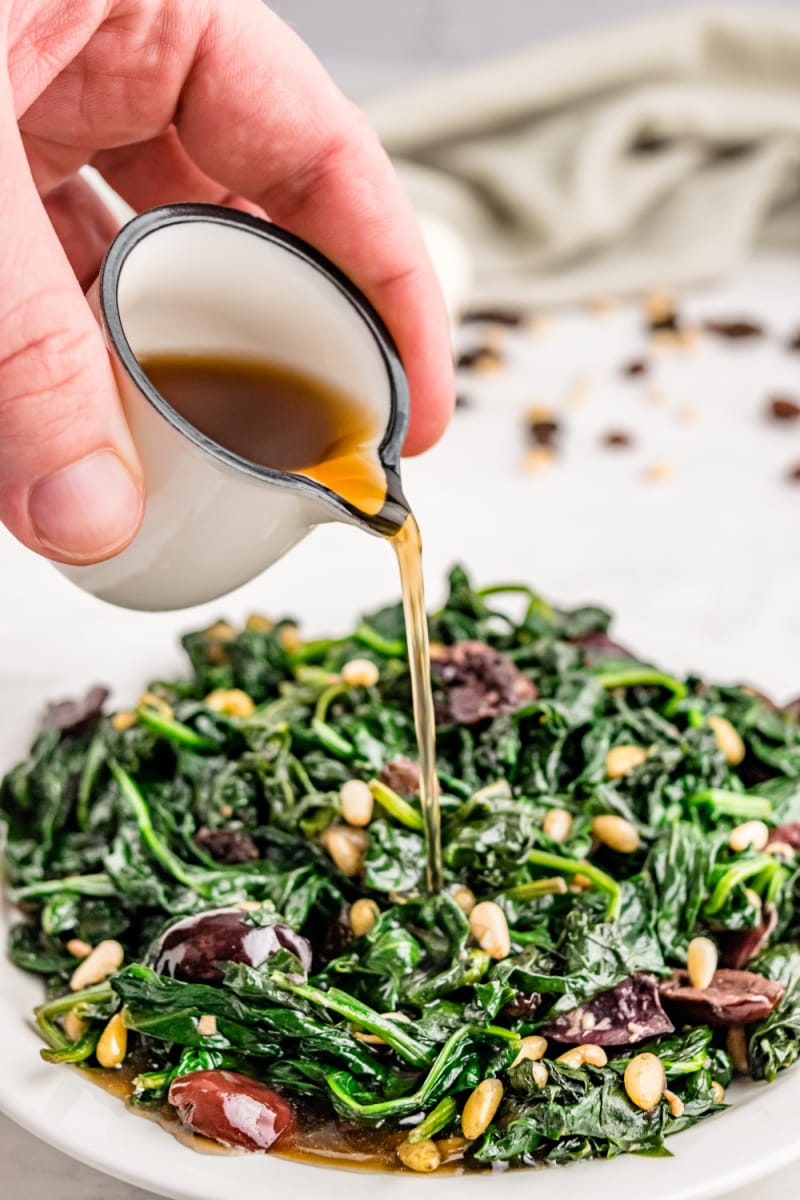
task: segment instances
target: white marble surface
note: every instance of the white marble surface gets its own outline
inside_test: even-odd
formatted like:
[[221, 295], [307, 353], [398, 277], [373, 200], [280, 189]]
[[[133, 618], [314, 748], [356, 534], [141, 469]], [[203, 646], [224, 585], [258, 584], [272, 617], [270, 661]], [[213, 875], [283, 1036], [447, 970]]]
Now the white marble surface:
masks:
[[[509, 370], [480, 381], [462, 381], [472, 400], [436, 451], [407, 465], [405, 481], [426, 536], [427, 573], [434, 602], [441, 594], [443, 571], [460, 558], [485, 582], [516, 576], [532, 581], [547, 595], [568, 602], [599, 598], [617, 610], [619, 637], [677, 669], [690, 668], [758, 681], [782, 698], [800, 692], [800, 569], [796, 554], [800, 488], [785, 481], [788, 465], [800, 462], [800, 428], [770, 424], [763, 415], [766, 398], [775, 392], [800, 392], [800, 356], [782, 350], [789, 332], [800, 327], [797, 262], [762, 257], [722, 287], [703, 290], [686, 300], [686, 311], [696, 316], [753, 315], [765, 321], [771, 335], [750, 345], [722, 344], [708, 339], [693, 352], [659, 359], [655, 381], [623, 380], [619, 365], [643, 349], [640, 312], [620, 307], [604, 315], [561, 313], [535, 336], [521, 335], [508, 344]], [[396, 596], [397, 584], [386, 547], [345, 528], [322, 529], [264, 577], [223, 602], [189, 614], [128, 614], [97, 604], [0, 533], [0, 677], [7, 693], [20, 699], [4, 711], [4, 737], [23, 751], [39, 701], [74, 691], [99, 677], [114, 683], [121, 701], [136, 694], [143, 679], [175, 667], [174, 634], [226, 611], [235, 620], [254, 608], [298, 613], [313, 632], [343, 627], [357, 610]], [[0, 1195], [3, 1200], [132, 1200], [145, 1194], [74, 1163], [0, 1117]], [[539, 476], [522, 473], [522, 414], [532, 402], [553, 406], [563, 423], [563, 451], [557, 465]], [[636, 440], [632, 450], [612, 452], [598, 446], [599, 435], [611, 428], [626, 428]], [[760, 1186], [758, 1195], [777, 1200], [798, 1194], [792, 1176]], [[670, 478], [647, 483], [645, 471], [656, 462], [670, 466]], [[581, 407], [568, 404], [581, 380], [585, 394]]]

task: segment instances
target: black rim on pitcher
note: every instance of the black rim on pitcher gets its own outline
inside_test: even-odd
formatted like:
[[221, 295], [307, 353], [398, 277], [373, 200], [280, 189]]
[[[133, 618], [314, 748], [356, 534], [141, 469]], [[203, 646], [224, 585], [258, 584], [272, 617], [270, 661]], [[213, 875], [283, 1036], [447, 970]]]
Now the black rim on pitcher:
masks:
[[[326, 257], [298, 237], [268, 221], [241, 211], [210, 204], [184, 203], [157, 207], [136, 216], [121, 229], [108, 249], [101, 270], [99, 299], [102, 318], [109, 338], [121, 362], [140, 392], [167, 422], [201, 450], [231, 468], [262, 481], [280, 484], [320, 500], [378, 534], [392, 534], [401, 527], [409, 511], [404, 497], [399, 472], [400, 456], [408, 424], [410, 405], [406, 376], [395, 343], [378, 313], [356, 285]], [[274, 470], [237, 454], [202, 433], [166, 401], [143, 370], [127, 338], [119, 310], [118, 290], [121, 273], [130, 252], [150, 234], [167, 226], [196, 222], [223, 225], [243, 230], [279, 246], [321, 274], [342, 295], [369, 330], [381, 356], [389, 385], [389, 419], [377, 452], [386, 480], [386, 498], [378, 514], [368, 515], [322, 483], [302, 475]]]

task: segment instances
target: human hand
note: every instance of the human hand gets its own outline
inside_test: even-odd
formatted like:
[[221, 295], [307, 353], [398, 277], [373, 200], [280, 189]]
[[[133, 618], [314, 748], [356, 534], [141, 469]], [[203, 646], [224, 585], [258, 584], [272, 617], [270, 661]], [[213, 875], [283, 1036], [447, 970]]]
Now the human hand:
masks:
[[0, 38], [9, 68], [0, 74], [0, 205], [4, 218], [0, 258], [0, 518], [27, 547], [60, 561], [83, 564], [109, 557], [127, 545], [139, 527], [144, 501], [141, 471], [116, 390], [102, 335], [83, 297], [115, 228], [111, 216], [77, 171], [89, 163], [137, 210], [184, 199], [233, 205], [267, 216], [311, 242], [350, 275], [377, 307], [395, 338], [409, 377], [413, 407], [405, 453], [423, 451], [439, 437], [449, 417], [453, 393], [450, 345], [444, 306], [411, 209], [380, 146], [358, 110], [341, 95], [306, 46], [258, 0], [9, 0], [0, 0]]

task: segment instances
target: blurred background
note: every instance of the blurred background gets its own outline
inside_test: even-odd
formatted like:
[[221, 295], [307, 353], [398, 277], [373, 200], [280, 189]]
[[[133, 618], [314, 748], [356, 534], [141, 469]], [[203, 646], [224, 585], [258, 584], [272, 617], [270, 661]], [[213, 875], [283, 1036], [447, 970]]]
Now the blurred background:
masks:
[[[315, 50], [340, 83], [360, 88], [380, 88], [391, 79], [409, 78], [432, 72], [442, 65], [474, 62], [486, 56], [518, 48], [523, 44], [606, 25], [629, 18], [687, 8], [683, 0], [403, 0], [398, 4], [377, 0], [275, 0], [271, 5]], [[757, 0], [750, 7], [770, 11], [776, 5]], [[800, 0], [785, 0], [782, 7], [800, 9]]]
[[[371, 61], [376, 67], [375, 83], [380, 85], [379, 66], [390, 64], [408, 74], [418, 74], [448, 63], [473, 62], [488, 55], [518, 48], [525, 41], [536, 41], [621, 20], [686, 7], [681, 0], [489, 0], [404, 0], [399, 4], [358, 0], [274, 0], [271, 6], [305, 39], [333, 72], [346, 76], [348, 67], [361, 73]], [[798, 6], [798, 0], [788, 0], [790, 6]], [[775, 6], [764, 3], [765, 10]]]

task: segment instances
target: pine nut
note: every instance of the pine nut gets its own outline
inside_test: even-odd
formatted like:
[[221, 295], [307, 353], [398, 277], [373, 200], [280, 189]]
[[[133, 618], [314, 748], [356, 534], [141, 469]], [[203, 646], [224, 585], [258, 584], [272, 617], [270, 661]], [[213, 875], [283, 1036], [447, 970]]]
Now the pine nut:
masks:
[[645, 312], [652, 323], [657, 324], [673, 316], [675, 312], [675, 302], [671, 294], [658, 290], [653, 290], [645, 295], [643, 301]]
[[578, 893], [589, 890], [594, 886], [592, 881], [589, 877], [582, 873], [577, 873], [572, 876], [572, 882], [569, 886], [569, 891]]
[[397, 1148], [397, 1155], [403, 1165], [414, 1172], [423, 1173], [431, 1173], [437, 1170], [441, 1163], [441, 1155], [435, 1142], [430, 1139], [417, 1142], [402, 1142]]
[[112, 725], [115, 730], [122, 732], [131, 727], [136, 722], [136, 716], [134, 712], [130, 711], [118, 711], [112, 715], [111, 720]]
[[368, 659], [353, 659], [345, 663], [341, 670], [341, 676], [344, 683], [351, 687], [373, 687], [379, 682], [380, 673], [375, 663]]
[[357, 1040], [365, 1044], [380, 1045], [387, 1045], [386, 1041], [379, 1035], [367, 1032], [359, 1031], [352, 1031], [352, 1036]]
[[788, 843], [781, 841], [771, 841], [765, 849], [769, 854], [782, 859], [788, 862], [794, 861], [796, 852], [794, 847]]
[[84, 1035], [88, 1029], [88, 1023], [79, 1018], [73, 1008], [65, 1014], [63, 1021], [63, 1029], [66, 1036], [73, 1043], [79, 1041]]
[[683, 1115], [685, 1107], [683, 1100], [678, 1095], [667, 1089], [664, 1091], [663, 1096], [669, 1107], [671, 1115], [675, 1119], [679, 1118]]
[[626, 1068], [623, 1079], [625, 1091], [633, 1103], [642, 1110], [649, 1111], [659, 1103], [665, 1091], [666, 1079], [664, 1068], [659, 1058], [652, 1053], [646, 1052], [637, 1055], [631, 1059]]
[[247, 912], [252, 912], [259, 911], [263, 906], [262, 902], [253, 900], [246, 899], [234, 903], [230, 906], [242, 911]]
[[709, 727], [713, 730], [717, 746], [724, 756], [729, 765], [739, 765], [745, 757], [745, 745], [740, 735], [733, 725], [723, 716], [711, 716], [708, 720]]
[[555, 460], [555, 449], [551, 445], [539, 444], [532, 447], [525, 456], [523, 463], [523, 468], [526, 472], [533, 473], [537, 473], [551, 466]]
[[452, 889], [452, 895], [464, 914], [468, 916], [471, 914], [476, 904], [476, 899], [474, 894], [470, 888], [459, 885]]
[[625, 744], [616, 746], [609, 750], [606, 757], [606, 773], [609, 778], [620, 778], [628, 775], [631, 771], [645, 762], [646, 758], [646, 750], [636, 745]]
[[325, 830], [321, 836], [320, 841], [339, 870], [345, 875], [350, 877], [358, 875], [362, 871], [366, 844], [366, 836], [363, 831], [340, 825], [334, 825]]
[[124, 950], [117, 940], [102, 940], [78, 966], [73, 973], [70, 980], [70, 987], [72, 991], [79, 991], [88, 986], [100, 982], [121, 967], [124, 957]]
[[747, 1075], [750, 1073], [749, 1060], [744, 1026], [738, 1025], [729, 1027], [726, 1042], [726, 1048], [735, 1071], [739, 1074]]
[[237, 636], [236, 631], [230, 623], [223, 621], [218, 621], [213, 624], [203, 631], [203, 636], [207, 640], [226, 642], [230, 642], [235, 640]]
[[363, 827], [368, 826], [373, 816], [374, 800], [371, 790], [366, 782], [356, 779], [350, 779], [343, 784], [340, 790], [340, 798], [343, 818], [350, 826]]
[[197, 1026], [197, 1030], [200, 1036], [206, 1037], [216, 1035], [218, 1031], [217, 1026], [217, 1017], [213, 1014], [202, 1014], [198, 1020]]
[[371, 931], [380, 913], [379, 905], [372, 899], [368, 898], [361, 898], [353, 903], [350, 909], [349, 916], [350, 923], [353, 934], [357, 937], [363, 936]]
[[92, 945], [79, 938], [73, 938], [68, 940], [65, 947], [68, 953], [74, 957], [81, 959], [85, 958], [92, 952]]
[[760, 911], [763, 907], [763, 901], [761, 896], [754, 889], [747, 887], [744, 888], [744, 893], [747, 898], [750, 905]]
[[506, 918], [502, 909], [493, 901], [483, 901], [475, 906], [469, 916], [470, 932], [480, 947], [488, 953], [490, 957], [498, 960], [506, 958], [510, 952], [510, 937]]
[[569, 835], [573, 820], [572, 814], [563, 808], [552, 808], [546, 813], [543, 823], [543, 833], [554, 842], [563, 843]]
[[263, 633], [269, 633], [274, 627], [274, 622], [264, 615], [257, 613], [253, 613], [248, 616], [245, 623], [245, 630], [252, 632]]
[[527, 1060], [535, 1062], [541, 1059], [546, 1055], [548, 1046], [547, 1041], [544, 1037], [537, 1035], [533, 1035], [524, 1037], [520, 1040], [518, 1053], [512, 1063], [512, 1067], [516, 1066], [521, 1062]]
[[288, 654], [293, 654], [299, 649], [302, 643], [298, 627], [294, 624], [283, 625], [278, 634], [278, 640], [283, 650]]
[[725, 1089], [722, 1084], [715, 1080], [716, 1081], [712, 1081], [712, 1097], [715, 1104], [722, 1104], [725, 1100]]
[[531, 1074], [534, 1081], [540, 1089], [546, 1087], [549, 1077], [549, 1072], [544, 1062], [538, 1061], [531, 1062]]
[[470, 1140], [474, 1140], [481, 1136], [489, 1126], [501, 1102], [504, 1092], [503, 1086], [499, 1079], [491, 1078], [482, 1081], [473, 1091], [464, 1106], [461, 1117], [461, 1125], [464, 1136]]
[[109, 1021], [99, 1039], [95, 1052], [97, 1060], [103, 1068], [113, 1068], [119, 1066], [124, 1059], [127, 1051], [127, 1032], [121, 1011], [115, 1014]]
[[614, 814], [605, 814], [595, 817], [592, 821], [591, 829], [594, 836], [607, 847], [617, 852], [626, 854], [635, 852], [641, 843], [638, 831], [628, 820]]
[[146, 691], [140, 695], [138, 702], [138, 707], [148, 707], [158, 712], [169, 720], [173, 717], [173, 709], [163, 698], [150, 691]]
[[762, 851], [766, 848], [769, 838], [769, 828], [762, 820], [751, 820], [736, 826], [731, 832], [729, 840], [730, 849], [738, 854], [750, 848], [758, 852]]
[[591, 1065], [599, 1068], [607, 1065], [607, 1055], [601, 1046], [591, 1043], [586, 1043], [573, 1047], [563, 1053], [555, 1060], [573, 1069], [578, 1069], [584, 1065]]
[[251, 697], [241, 689], [216, 689], [207, 695], [204, 702], [206, 706], [212, 710], [233, 717], [246, 718], [252, 715], [255, 707]]
[[716, 972], [718, 963], [718, 953], [716, 945], [707, 937], [695, 937], [689, 943], [687, 955], [687, 969], [692, 987], [705, 990], [711, 983]]

